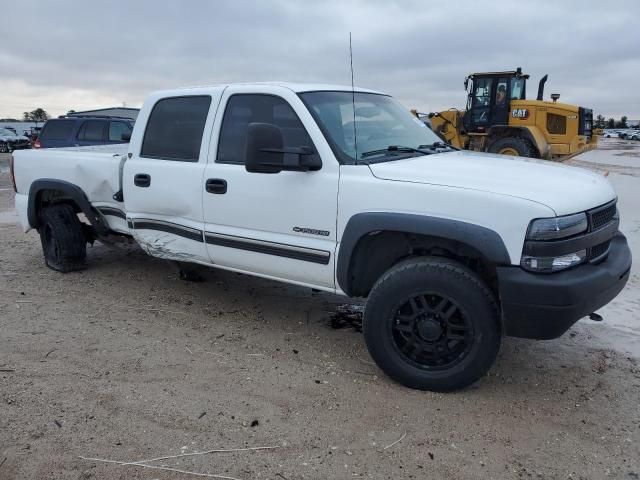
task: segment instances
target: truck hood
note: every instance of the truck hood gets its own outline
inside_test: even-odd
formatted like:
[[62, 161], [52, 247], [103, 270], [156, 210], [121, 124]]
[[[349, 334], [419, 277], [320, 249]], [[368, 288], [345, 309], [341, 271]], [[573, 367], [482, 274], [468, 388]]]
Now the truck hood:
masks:
[[528, 158], [460, 151], [411, 158], [368, 165], [374, 176], [379, 179], [446, 186], [483, 191], [520, 198], [546, 205], [558, 215], [564, 215], [586, 210], [606, 203], [617, 197], [609, 181], [603, 175], [579, 168], [552, 162]]

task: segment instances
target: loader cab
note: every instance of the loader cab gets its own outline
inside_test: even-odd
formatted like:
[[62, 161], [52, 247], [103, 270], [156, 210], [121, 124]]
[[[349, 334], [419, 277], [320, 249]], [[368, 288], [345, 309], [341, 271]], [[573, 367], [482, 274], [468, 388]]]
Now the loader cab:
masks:
[[524, 75], [519, 67], [516, 71], [481, 73], [472, 74], [465, 78], [465, 88], [468, 93], [467, 107], [463, 119], [465, 130], [469, 133], [486, 133], [490, 127], [509, 124], [510, 100], [520, 100], [526, 98], [526, 81], [530, 76]]

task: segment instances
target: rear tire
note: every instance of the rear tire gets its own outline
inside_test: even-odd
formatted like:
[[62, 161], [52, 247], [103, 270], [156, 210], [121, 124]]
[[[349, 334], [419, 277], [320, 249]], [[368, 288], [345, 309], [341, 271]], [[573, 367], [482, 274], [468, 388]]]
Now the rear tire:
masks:
[[520, 137], [504, 137], [493, 142], [490, 146], [488, 150], [490, 153], [494, 153], [506, 155], [526, 157], [535, 158], [539, 158], [535, 148], [533, 146], [528, 140]]
[[81, 223], [72, 206], [65, 204], [60, 204], [44, 207], [40, 213], [40, 224], [39, 231], [46, 265], [51, 269], [65, 273], [86, 268], [86, 240]]
[[366, 344], [372, 357], [380, 368], [392, 379], [410, 388], [435, 391], [449, 391], [464, 388], [484, 376], [494, 362], [501, 342], [499, 311], [493, 295], [477, 275], [459, 263], [444, 258], [424, 257], [405, 260], [388, 270], [373, 287], [365, 307], [363, 327]]

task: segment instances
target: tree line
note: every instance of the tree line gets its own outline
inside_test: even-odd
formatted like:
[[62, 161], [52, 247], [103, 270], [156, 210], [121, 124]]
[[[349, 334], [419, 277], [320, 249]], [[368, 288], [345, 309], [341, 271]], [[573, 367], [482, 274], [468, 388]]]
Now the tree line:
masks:
[[613, 118], [605, 119], [605, 117], [601, 115], [597, 115], [596, 119], [594, 122], [594, 128], [605, 128], [610, 129], [619, 128], [623, 129], [626, 128], [630, 128], [628, 125], [628, 116], [622, 116], [619, 121]]

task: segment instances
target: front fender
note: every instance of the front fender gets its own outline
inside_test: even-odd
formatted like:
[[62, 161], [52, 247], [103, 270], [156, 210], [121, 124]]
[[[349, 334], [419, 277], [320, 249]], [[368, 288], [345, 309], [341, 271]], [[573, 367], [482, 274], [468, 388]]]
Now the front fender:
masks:
[[343, 233], [338, 254], [336, 270], [336, 279], [341, 289], [349, 296], [351, 289], [351, 283], [349, 277], [349, 270], [352, 256], [360, 239], [371, 233], [379, 231], [390, 231], [438, 237], [459, 242], [468, 245], [482, 254], [487, 260], [495, 265], [510, 265], [510, 257], [502, 239], [499, 234], [488, 228], [460, 221], [435, 217], [401, 213], [374, 212], [358, 213], [350, 218]]

